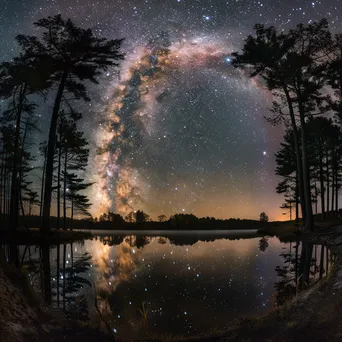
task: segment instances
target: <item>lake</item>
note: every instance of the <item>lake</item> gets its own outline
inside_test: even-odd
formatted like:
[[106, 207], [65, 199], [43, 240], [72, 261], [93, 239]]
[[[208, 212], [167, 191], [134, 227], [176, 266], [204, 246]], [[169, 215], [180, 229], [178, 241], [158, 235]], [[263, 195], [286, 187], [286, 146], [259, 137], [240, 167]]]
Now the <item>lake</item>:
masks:
[[93, 239], [67, 245], [35, 247], [20, 246], [21, 258], [36, 291], [51, 291], [52, 304], [63, 309], [71, 316], [81, 319], [89, 319], [94, 326], [100, 323], [100, 313], [112, 331], [120, 337], [129, 339], [193, 335], [218, 331], [243, 318], [254, 316], [261, 316], [271, 311], [300, 289], [309, 285], [325, 275], [332, 257], [327, 249], [297, 242], [283, 243], [276, 238], [256, 237], [255, 231], [231, 232], [163, 232], [115, 233], [103, 231], [94, 233]]

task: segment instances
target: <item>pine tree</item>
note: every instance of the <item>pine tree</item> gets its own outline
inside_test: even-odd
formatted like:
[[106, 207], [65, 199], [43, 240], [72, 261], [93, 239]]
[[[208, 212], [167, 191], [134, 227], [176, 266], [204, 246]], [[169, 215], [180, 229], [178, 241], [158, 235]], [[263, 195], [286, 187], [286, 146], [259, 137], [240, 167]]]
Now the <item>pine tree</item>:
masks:
[[[266, 82], [268, 89], [271, 90], [276, 99], [273, 105], [274, 118], [268, 120], [274, 124], [285, 122], [291, 123], [295, 149], [296, 161], [299, 183], [299, 189], [302, 211], [306, 229], [310, 231], [313, 227], [313, 220], [311, 200], [311, 186], [310, 182], [306, 136], [304, 127], [307, 116], [323, 110], [322, 102], [324, 98], [320, 93], [324, 83], [321, 66], [324, 62], [324, 58], [331, 45], [330, 34], [326, 19], [316, 23], [305, 26], [301, 24], [286, 34], [278, 34], [274, 27], [266, 28], [262, 25], [255, 25], [256, 37], [249, 36], [246, 41], [241, 54], [235, 53], [234, 65], [238, 67], [249, 68], [251, 77], [261, 76]], [[298, 124], [295, 116], [300, 118]], [[300, 130], [300, 136], [298, 132], [298, 126]]]
[[37, 37], [20, 35], [18, 39], [21, 45], [32, 58], [45, 61], [49, 68], [50, 76], [51, 81], [57, 90], [55, 96], [50, 126], [48, 142], [43, 205], [41, 232], [48, 233], [50, 228], [49, 222], [52, 191], [55, 146], [58, 121], [63, 100], [67, 102], [66, 94], [72, 94], [76, 100], [90, 101], [89, 100], [84, 82], [87, 81], [97, 84], [99, 74], [110, 67], [117, 66], [117, 61], [123, 59], [123, 55], [119, 51], [121, 46], [122, 40], [107, 40], [103, 38], [97, 38], [90, 29], [83, 29], [75, 25], [70, 19], [65, 20], [59, 15], [38, 20], [34, 25], [42, 30], [42, 39], [38, 39]]
[[82, 193], [95, 183], [86, 183], [83, 179], [79, 177], [75, 174], [67, 174], [67, 187], [66, 198], [70, 201], [71, 211], [70, 217], [71, 221], [71, 226], [75, 214], [76, 213], [82, 214], [80, 215], [85, 216], [91, 217], [89, 210], [91, 204], [87, 196]]

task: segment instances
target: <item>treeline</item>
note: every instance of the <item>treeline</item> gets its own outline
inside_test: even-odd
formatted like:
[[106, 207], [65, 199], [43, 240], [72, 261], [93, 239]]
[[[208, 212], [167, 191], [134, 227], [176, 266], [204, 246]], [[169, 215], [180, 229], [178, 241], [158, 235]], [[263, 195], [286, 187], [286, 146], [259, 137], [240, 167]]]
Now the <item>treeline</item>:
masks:
[[[286, 202], [282, 207], [292, 211], [293, 204], [296, 209], [296, 217], [299, 218], [298, 202], [304, 223], [304, 229], [311, 230], [313, 226], [313, 206], [319, 199], [322, 215], [329, 210], [337, 211], [341, 172], [340, 153], [340, 127], [342, 116], [342, 38], [341, 34], [332, 35], [329, 29], [327, 20], [323, 20], [307, 25], [300, 24], [287, 32], [279, 32], [273, 27], [266, 27], [262, 25], [255, 25], [255, 34], [247, 37], [241, 53], [235, 53], [233, 64], [255, 78], [274, 95], [274, 100], [272, 110], [274, 116], [267, 120], [273, 124], [285, 124], [288, 128], [284, 143], [276, 156], [278, 164], [277, 173], [285, 179], [279, 185], [277, 191], [286, 195]], [[337, 119], [335, 123], [320, 117], [325, 114], [333, 116]]]
[[[268, 223], [268, 221], [262, 220], [235, 219], [233, 218], [223, 220], [210, 217], [199, 218], [192, 214], [178, 214], [171, 216], [167, 219], [165, 215], [160, 215], [157, 221], [153, 221], [148, 214], [140, 210], [127, 217], [134, 219], [129, 219], [113, 212], [109, 212], [102, 215], [98, 218], [86, 217], [79, 219], [68, 217], [65, 220], [65, 224], [68, 229], [95, 230], [253, 230], [265, 228], [270, 224], [278, 224], [276, 223]], [[28, 215], [20, 216], [18, 220], [21, 226], [25, 225], [30, 228], [38, 228], [41, 221], [41, 215]], [[50, 216], [50, 229], [56, 229], [60, 228], [60, 219], [56, 216]]]
[[[0, 148], [0, 226], [14, 233], [21, 222], [28, 226], [28, 221], [33, 219], [32, 214], [39, 212], [40, 222], [34, 224], [44, 233], [48, 233], [51, 227], [51, 212], [57, 215], [55, 227], [66, 229], [76, 213], [89, 216], [88, 211], [91, 204], [84, 191], [92, 185], [84, 180], [83, 175], [88, 163], [89, 151], [87, 142], [78, 126], [82, 113], [78, 110], [84, 102], [90, 101], [86, 86], [91, 83], [97, 84], [100, 74], [109, 68], [118, 66], [117, 62], [124, 58], [120, 51], [122, 40], [110, 40], [96, 37], [91, 30], [78, 27], [70, 20], [65, 20], [59, 15], [39, 20], [33, 25], [39, 34], [35, 36], [17, 35], [16, 40], [21, 52], [10, 61], [0, 63], [0, 98], [3, 104], [3, 110], [0, 122], [1, 143]], [[32, 136], [48, 132], [39, 132], [40, 121], [50, 122], [47, 141], [42, 141], [39, 147], [35, 145]], [[38, 157], [41, 165], [36, 167]], [[23, 222], [22, 218], [28, 216], [27, 220]], [[44, 113], [50, 108], [50, 113]]]
[[209, 230], [252, 230], [264, 228], [269, 225], [267, 221], [239, 219], [228, 219], [222, 220], [211, 217], [207, 217], [199, 218], [192, 214], [180, 214], [172, 215], [167, 219], [165, 215], [158, 216], [158, 221], [152, 221], [149, 215], [139, 209], [138, 211], [129, 213], [125, 218], [118, 214], [112, 212], [106, 213], [93, 220], [93, 229], [128, 230]]

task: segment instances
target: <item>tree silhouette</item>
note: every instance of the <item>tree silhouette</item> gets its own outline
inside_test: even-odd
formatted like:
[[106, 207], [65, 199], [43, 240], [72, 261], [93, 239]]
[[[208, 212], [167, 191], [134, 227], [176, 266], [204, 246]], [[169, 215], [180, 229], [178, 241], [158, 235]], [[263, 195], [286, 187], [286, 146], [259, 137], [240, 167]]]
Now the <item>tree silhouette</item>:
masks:
[[280, 145], [280, 149], [278, 151], [275, 155], [276, 163], [277, 164], [276, 171], [276, 175], [283, 177], [283, 180], [278, 184], [276, 189], [277, 193], [281, 194], [285, 194], [285, 203], [283, 207], [285, 209], [290, 209], [290, 219], [292, 219], [292, 204], [295, 203], [295, 211], [296, 221], [299, 217], [299, 199], [299, 178], [296, 165], [295, 150], [292, 131], [289, 128], [285, 133], [283, 141]]
[[[330, 211], [338, 211], [338, 202], [341, 179], [342, 151], [342, 132], [341, 127], [337, 125], [330, 119], [320, 116], [316, 117], [310, 117], [305, 124], [305, 129], [307, 138], [308, 160], [308, 164], [311, 176], [311, 195], [315, 202], [316, 210], [316, 214], [318, 201], [320, 202], [321, 211], [323, 220]], [[292, 131], [288, 130], [284, 136], [284, 141], [276, 154], [276, 164], [277, 162], [276, 174], [284, 179], [277, 185], [277, 193], [285, 193], [285, 205], [287, 206], [298, 199], [297, 184], [297, 177], [295, 163], [293, 156], [294, 150], [291, 140]]]
[[267, 216], [265, 212], [261, 212], [263, 213], [260, 213], [260, 222], [267, 222], [269, 221], [269, 217]]
[[265, 81], [268, 88], [272, 92], [274, 96], [282, 101], [281, 103], [275, 102], [274, 107], [275, 116], [272, 123], [278, 123], [284, 120], [284, 113], [283, 108], [286, 104], [288, 109], [288, 113], [293, 134], [293, 141], [295, 149], [296, 163], [297, 171], [299, 182], [299, 189], [303, 219], [306, 220], [306, 209], [303, 182], [303, 171], [298, 132], [293, 102], [287, 82], [288, 76], [289, 78], [287, 67], [283, 66], [284, 56], [286, 56], [295, 43], [294, 39], [282, 33], [279, 34], [274, 27], [265, 28], [262, 24], [255, 25], [255, 36], [248, 36], [243, 47], [242, 54], [234, 53], [233, 65], [240, 68], [246, 69], [251, 77], [261, 76]]
[[[268, 89], [272, 91], [276, 99], [273, 105], [274, 118], [268, 120], [274, 124], [288, 121], [287, 116], [289, 115], [292, 128], [296, 157], [300, 196], [303, 216], [305, 224], [305, 229], [309, 230], [313, 229], [313, 218], [311, 200], [311, 186], [310, 182], [306, 133], [304, 128], [306, 119], [309, 115], [316, 114], [324, 109], [322, 103], [323, 97], [320, 92], [324, 85], [324, 81], [321, 71], [321, 66], [325, 61], [324, 57], [331, 46], [331, 39], [327, 21], [324, 19], [319, 22], [305, 26], [301, 24], [286, 34], [278, 34], [274, 27], [266, 28], [262, 25], [255, 25], [256, 37], [250, 36], [246, 39], [242, 54], [235, 53], [234, 65], [246, 68], [248, 64], [250, 69], [250, 75], [254, 77], [260, 75], [266, 82]], [[301, 150], [297, 128], [296, 116], [299, 116], [299, 124], [301, 144]]]
[[[50, 84], [47, 80], [47, 76], [41, 64], [35, 60], [31, 60], [29, 54], [21, 53], [19, 57], [15, 57], [11, 62], [4, 62], [0, 64], [0, 98], [6, 100], [7, 104], [7, 109], [3, 112], [2, 121], [8, 123], [13, 123], [15, 129], [13, 136], [14, 141], [13, 146], [13, 159], [11, 165], [11, 184], [9, 228], [13, 231], [17, 230], [19, 213], [20, 187], [19, 170], [21, 166], [20, 163], [22, 159], [21, 154], [23, 143], [22, 123], [25, 115], [27, 122], [27, 117], [32, 115], [36, 107], [35, 103], [29, 100], [30, 95], [46, 90]], [[20, 45], [20, 39], [17, 39], [19, 43]]]
[[261, 252], [265, 252], [267, 249], [269, 245], [268, 239], [265, 237], [264, 237], [260, 239], [259, 242], [259, 249]]
[[163, 214], [158, 216], [158, 221], [161, 222], [165, 222], [166, 220], [166, 216]]
[[34, 60], [45, 61], [49, 71], [51, 81], [57, 90], [55, 96], [52, 113], [48, 142], [43, 207], [41, 233], [47, 233], [50, 228], [49, 222], [51, 201], [54, 163], [54, 157], [56, 141], [56, 136], [58, 120], [62, 103], [70, 108], [70, 98], [66, 98], [66, 94], [72, 94], [75, 100], [90, 101], [84, 83], [85, 81], [89, 81], [95, 84], [99, 83], [97, 79], [101, 72], [108, 69], [108, 67], [118, 66], [117, 61], [123, 59], [123, 55], [119, 52], [122, 41], [121, 39], [109, 40], [102, 38], [97, 38], [93, 33], [91, 29], [84, 29], [76, 26], [70, 19], [65, 20], [59, 15], [54, 16], [41, 19], [34, 23], [36, 27], [42, 30], [42, 38], [39, 39], [35, 36], [26, 36], [22, 35], [18, 36], [18, 41], [28, 55], [29, 54]]
[[141, 210], [137, 210], [139, 211], [136, 211], [135, 216], [135, 222], [139, 224], [140, 223], [144, 223], [149, 221], [150, 217], [148, 214]]

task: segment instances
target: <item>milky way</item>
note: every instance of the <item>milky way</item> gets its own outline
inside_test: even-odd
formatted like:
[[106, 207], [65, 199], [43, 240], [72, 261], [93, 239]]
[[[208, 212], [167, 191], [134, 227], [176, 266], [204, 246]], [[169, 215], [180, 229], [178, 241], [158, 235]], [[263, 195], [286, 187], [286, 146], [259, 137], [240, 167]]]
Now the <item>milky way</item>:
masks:
[[[255, 23], [273, 25], [285, 30], [300, 22], [306, 23], [327, 17], [333, 30], [340, 30], [341, 2], [336, 0], [318, 1], [289, 1], [153, 0], [93, 1], [89, 0], [51, 1], [4, 1], [0, 15], [0, 49], [5, 52], [0, 58], [7, 60], [17, 53], [13, 38], [18, 33], [35, 34], [32, 22], [44, 16], [58, 13], [71, 18], [81, 25], [92, 28], [97, 35], [112, 38], [125, 37], [124, 50], [126, 57], [119, 70], [109, 70], [102, 78], [99, 86], [89, 88], [93, 101], [83, 108], [84, 119], [81, 125], [91, 143], [92, 155], [87, 177], [97, 182], [89, 194], [93, 203], [92, 211], [95, 216], [106, 210], [113, 210], [125, 214], [131, 210], [144, 209], [154, 217], [161, 213], [169, 215], [179, 212], [192, 212], [199, 216], [234, 217], [256, 218], [261, 211], [269, 212], [271, 219], [281, 219], [280, 205], [283, 199], [274, 192], [278, 180], [274, 175], [274, 153], [278, 147], [284, 130], [280, 127], [273, 128], [264, 119], [269, 113], [271, 97], [260, 85], [241, 74], [230, 65], [230, 53], [240, 48], [246, 35], [252, 32]], [[50, 111], [48, 102], [40, 111], [40, 126], [43, 133], [36, 133], [35, 141], [42, 141], [47, 133]]]

